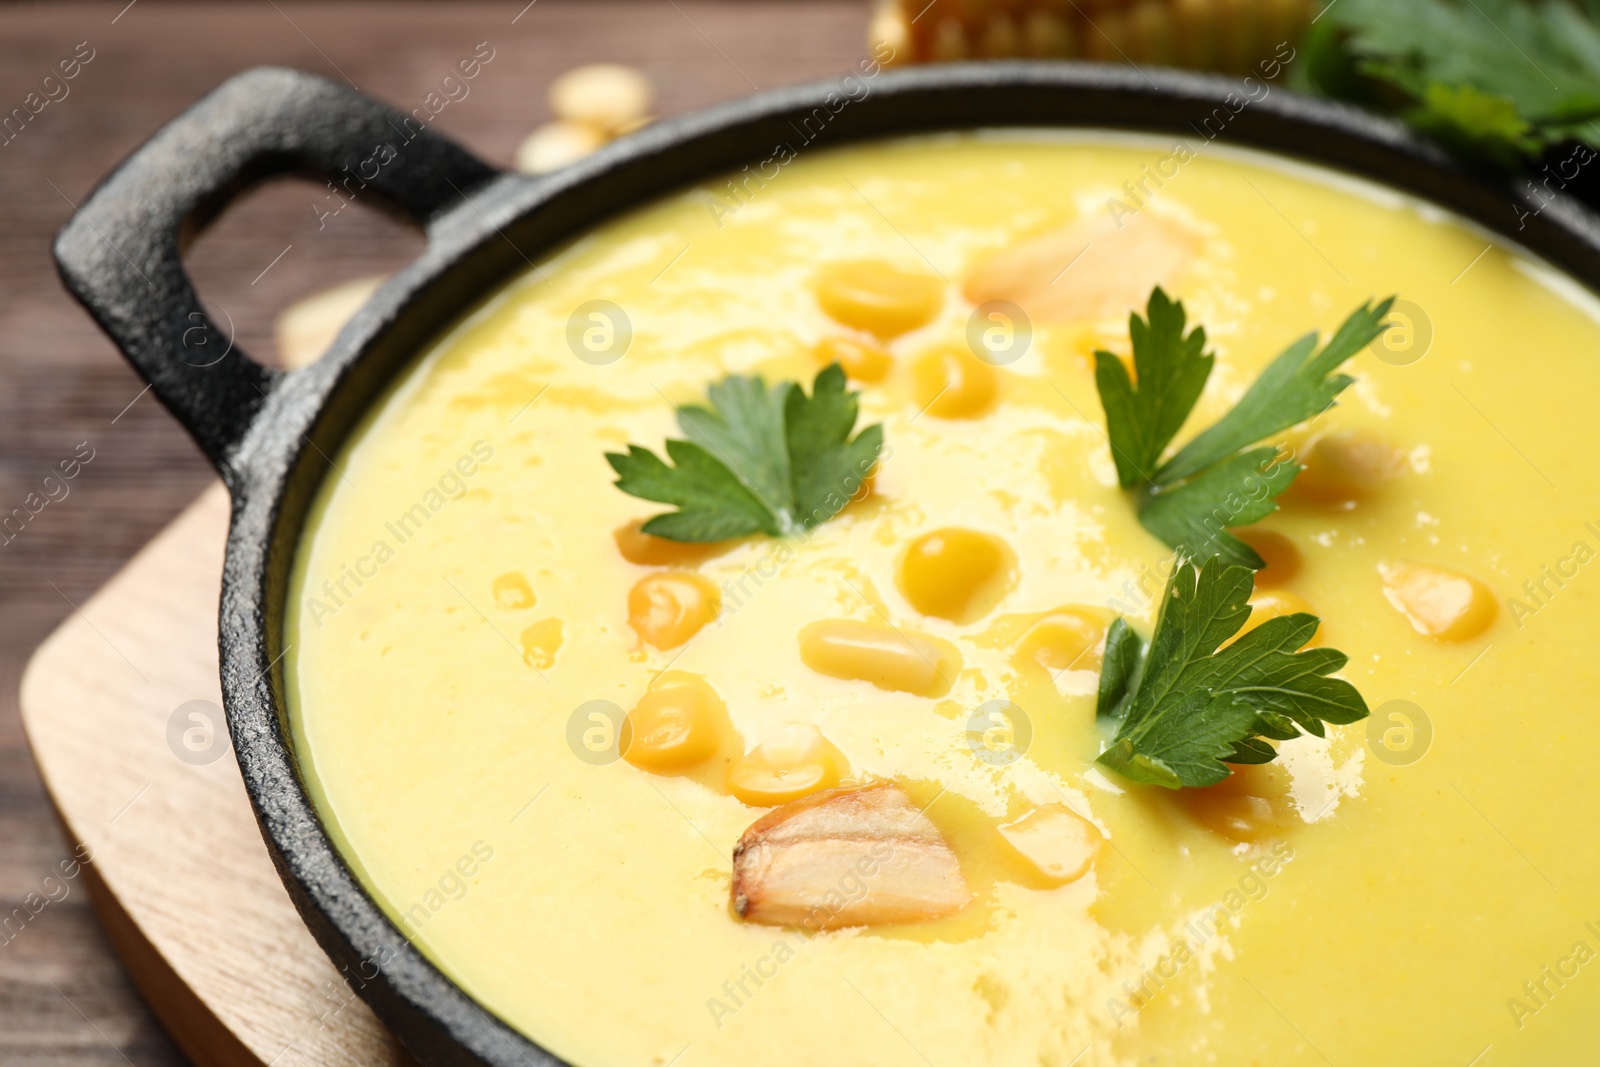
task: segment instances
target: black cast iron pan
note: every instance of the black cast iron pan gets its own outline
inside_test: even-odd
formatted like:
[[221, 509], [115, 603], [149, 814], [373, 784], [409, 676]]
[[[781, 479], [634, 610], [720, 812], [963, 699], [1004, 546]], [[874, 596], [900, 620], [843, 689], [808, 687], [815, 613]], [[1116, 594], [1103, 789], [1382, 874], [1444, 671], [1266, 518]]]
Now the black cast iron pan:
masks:
[[[1210, 138], [1321, 163], [1425, 197], [1521, 244], [1594, 289], [1600, 289], [1600, 219], [1566, 198], [1545, 205], [1507, 178], [1467, 171], [1399, 125], [1346, 107], [1220, 77], [1087, 64], [1002, 62], [943, 66], [857, 78], [842, 109], [838, 82], [766, 93], [650, 127], [561, 172], [537, 180], [501, 173], [396, 110], [324, 80], [292, 70], [261, 68], [236, 76], [167, 125], [103, 182], [58, 236], [54, 253], [65, 283], [216, 465], [233, 498], [219, 624], [222, 684], [233, 745], [266, 842], [293, 900], [320, 943], [384, 1022], [425, 1063], [540, 1067], [561, 1062], [480, 1008], [416, 951], [359, 885], [330, 842], [299, 777], [283, 713], [281, 664], [287, 578], [306, 511], [349, 430], [377, 394], [439, 330], [550, 248], [613, 215], [690, 182], [770, 157], [780, 143], [802, 152], [861, 139], [988, 126], [1081, 127], [1162, 132], [1197, 148]], [[425, 230], [427, 250], [379, 290], [317, 365], [290, 373], [264, 368], [229, 343], [203, 312], [180, 259], [192, 237], [252, 185], [289, 174], [330, 180]]]

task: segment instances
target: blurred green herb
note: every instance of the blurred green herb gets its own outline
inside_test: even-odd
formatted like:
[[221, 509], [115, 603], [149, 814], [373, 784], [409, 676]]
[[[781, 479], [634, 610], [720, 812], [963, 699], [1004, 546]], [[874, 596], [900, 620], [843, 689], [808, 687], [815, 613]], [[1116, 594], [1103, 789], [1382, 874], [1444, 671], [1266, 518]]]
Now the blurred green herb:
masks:
[[1552, 146], [1570, 140], [1600, 145], [1600, 0], [1332, 0], [1312, 26], [1304, 43], [1305, 56], [1297, 71], [1304, 88], [1394, 113], [1462, 153], [1507, 167], [1533, 161]]

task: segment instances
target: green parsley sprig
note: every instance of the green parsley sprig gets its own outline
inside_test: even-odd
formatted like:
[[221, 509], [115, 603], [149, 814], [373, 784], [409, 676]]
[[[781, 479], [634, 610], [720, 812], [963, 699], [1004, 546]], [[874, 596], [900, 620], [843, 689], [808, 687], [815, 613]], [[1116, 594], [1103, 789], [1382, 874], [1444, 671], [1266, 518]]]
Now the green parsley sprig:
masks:
[[1546, 149], [1570, 138], [1600, 147], [1600, 4], [1592, 0], [1340, 0], [1327, 6], [1305, 38], [1306, 59], [1297, 67], [1307, 89], [1396, 113], [1413, 125], [1469, 155], [1512, 166], [1534, 159]]
[[1120, 485], [1136, 491], [1141, 524], [1165, 543], [1199, 562], [1217, 555], [1232, 563], [1258, 569], [1264, 565], [1259, 555], [1225, 529], [1257, 522], [1277, 509], [1276, 499], [1292, 483], [1300, 467], [1279, 460], [1275, 446], [1249, 447], [1263, 439], [1322, 413], [1353, 380], [1336, 369], [1382, 334], [1392, 298], [1356, 309], [1319, 351], [1316, 331], [1302, 336], [1276, 357], [1224, 417], [1163, 461], [1162, 456], [1199, 399], [1214, 363], [1202, 326], [1187, 332], [1184, 307], [1156, 286], [1149, 299], [1145, 317], [1129, 315], [1136, 383], [1112, 352], [1096, 352], [1096, 379]]
[[1347, 655], [1329, 648], [1303, 648], [1319, 627], [1318, 617], [1302, 612], [1270, 619], [1223, 648], [1241, 630], [1251, 613], [1252, 570], [1213, 558], [1199, 567], [1183, 559], [1169, 582], [1148, 647], [1120, 616], [1108, 631], [1097, 706], [1098, 716], [1117, 725], [1112, 742], [1097, 760], [1131, 781], [1171, 788], [1217, 784], [1231, 773], [1227, 764], [1266, 763], [1278, 754], [1268, 740], [1287, 740], [1305, 733], [1325, 737], [1324, 723], [1347, 724], [1368, 716], [1368, 708], [1353, 684], [1329, 676], [1346, 665]]
[[817, 374], [810, 397], [794, 380], [768, 386], [761, 377], [728, 376], [708, 387], [709, 406], [688, 405], [677, 408], [677, 421], [687, 439], [668, 439], [664, 445], [672, 466], [647, 449], [630, 443], [627, 453], [608, 453], [606, 457], [618, 476], [617, 487], [630, 495], [679, 507], [642, 524], [642, 532], [678, 542], [715, 542], [761, 533], [779, 537], [809, 530], [834, 517], [845, 506], [871, 472], [883, 448], [882, 426], [873, 425], [850, 437], [858, 417], [858, 394], [847, 391], [844, 370], [835, 362]]

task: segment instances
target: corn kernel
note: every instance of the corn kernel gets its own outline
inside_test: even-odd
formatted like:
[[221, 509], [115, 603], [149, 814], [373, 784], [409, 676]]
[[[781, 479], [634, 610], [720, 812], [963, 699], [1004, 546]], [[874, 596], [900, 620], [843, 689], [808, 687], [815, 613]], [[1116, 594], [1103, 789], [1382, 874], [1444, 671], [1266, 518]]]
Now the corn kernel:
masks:
[[875, 14], [869, 27], [869, 42], [871, 54], [878, 56], [886, 54], [891, 58], [883, 64], [891, 67], [896, 61], [903, 62], [914, 52], [911, 30], [907, 17], [895, 7], [883, 6]]
[[1400, 476], [1406, 468], [1406, 457], [1388, 443], [1368, 434], [1351, 431], [1339, 431], [1320, 437], [1311, 444], [1304, 459], [1304, 468], [1295, 479], [1292, 488], [1296, 496], [1329, 505], [1350, 506], [1377, 493], [1387, 483]]
[[965, 622], [993, 607], [1005, 590], [1012, 556], [1006, 545], [993, 536], [966, 529], [952, 527], [932, 531], [914, 540], [900, 560], [897, 577], [899, 589], [916, 610], [925, 615]]
[[960, 61], [968, 58], [968, 49], [961, 22], [955, 18], [945, 18], [936, 25], [932, 47], [932, 58], [938, 61]]
[[524, 575], [519, 572], [507, 572], [496, 577], [492, 584], [492, 595], [497, 607], [509, 610], [516, 610], [535, 606], [536, 598], [532, 589]]
[[516, 164], [519, 171], [531, 174], [541, 174], [555, 171], [591, 154], [605, 144], [608, 138], [604, 131], [587, 124], [559, 121], [538, 127], [520, 144], [516, 156]]
[[1299, 822], [1290, 793], [1290, 780], [1287, 772], [1277, 764], [1239, 765], [1230, 777], [1214, 786], [1179, 791], [1178, 799], [1202, 826], [1232, 841], [1249, 843], [1282, 836]]
[[1000, 378], [999, 371], [963, 347], [942, 346], [923, 353], [912, 366], [914, 391], [919, 408], [936, 417], [950, 419], [975, 418], [987, 413], [998, 397]]
[[1447, 569], [1406, 561], [1380, 564], [1384, 595], [1391, 605], [1405, 616], [1417, 632], [1440, 640], [1461, 641], [1477, 636], [1493, 622], [1497, 611], [1494, 597], [1480, 581]]
[[1120, 59], [1134, 47], [1128, 14], [1118, 8], [1112, 8], [1101, 12], [1094, 18], [1094, 33], [1086, 33], [1082, 42], [1086, 58], [1104, 62], [1114, 62]]
[[1099, 670], [1102, 661], [1106, 628], [1100, 617], [1088, 608], [1066, 607], [1052, 612], [1040, 619], [1024, 633], [1017, 646], [1014, 661], [1019, 665], [1034, 665], [1055, 674], [1068, 670]]
[[663, 650], [677, 647], [688, 641], [720, 613], [720, 595], [716, 586], [701, 576], [679, 571], [664, 571], [647, 576], [635, 584], [628, 597], [629, 623], [643, 640]]
[[871, 333], [884, 341], [927, 324], [938, 314], [944, 300], [943, 283], [937, 276], [899, 268], [882, 261], [863, 260], [834, 263], [823, 268], [816, 282], [817, 298], [824, 312], [841, 324]]
[[627, 562], [649, 566], [691, 566], [725, 552], [733, 542], [698, 543], [678, 542], [644, 533], [641, 528], [646, 520], [636, 520], [614, 530], [613, 536], [619, 552]]
[[718, 694], [702, 677], [673, 671], [663, 676], [644, 695], [626, 718], [624, 728], [626, 746], [621, 756], [630, 764], [655, 773], [672, 773], [690, 769], [715, 755], [723, 732], [731, 730], [725, 705]]
[[[1318, 614], [1303, 598], [1284, 590], [1274, 589], [1254, 592], [1249, 599], [1250, 615], [1233, 641], [1272, 619], [1297, 613]], [[1321, 625], [1306, 644], [1313, 647], [1320, 643]]]
[[806, 625], [799, 634], [800, 656], [808, 667], [830, 677], [871, 682], [880, 689], [905, 692], [921, 696], [938, 696], [947, 691], [960, 667], [959, 653], [951, 646], [924, 635], [905, 632], [891, 626], [852, 620], [827, 620]]
[[570, 70], [556, 78], [549, 88], [549, 101], [552, 111], [560, 120], [590, 125], [613, 135], [632, 127], [647, 116], [653, 101], [652, 88], [647, 78], [635, 68], [614, 64], [592, 64]]
[[998, 59], [1015, 57], [1019, 54], [1021, 47], [1021, 40], [1014, 21], [1002, 14], [992, 16], [983, 27], [978, 45], [978, 52], [981, 57]]
[[792, 723], [785, 725], [738, 761], [729, 772], [728, 790], [747, 805], [767, 807], [788, 803], [818, 791], [836, 786], [849, 770], [846, 758], [814, 725]]
[[1215, 69], [1219, 59], [1219, 31], [1215, 0], [1174, 0], [1173, 11], [1178, 65], [1198, 69]]
[[1064, 805], [1048, 804], [1034, 809], [1019, 819], [998, 827], [999, 834], [1039, 877], [1057, 885], [1074, 881], [1087, 873], [1104, 840], [1096, 826]]
[[892, 367], [892, 358], [889, 352], [879, 344], [848, 337], [826, 337], [815, 346], [814, 353], [819, 363], [826, 365], [837, 362], [850, 379], [870, 383], [882, 381]]
[[525, 662], [541, 670], [554, 666], [556, 654], [563, 643], [563, 625], [559, 618], [549, 618], [536, 623], [524, 630], [519, 638]]
[[1255, 573], [1254, 584], [1259, 589], [1271, 588], [1283, 585], [1300, 572], [1303, 562], [1300, 552], [1292, 540], [1278, 532], [1256, 528], [1247, 528], [1229, 531], [1255, 551], [1264, 561], [1266, 566]]
[[1139, 0], [1129, 13], [1129, 29], [1131, 44], [1129, 54], [1133, 61], [1171, 66], [1176, 49], [1172, 14], [1168, 0]]
[[1043, 9], [1035, 9], [1026, 16], [1023, 31], [1023, 50], [1025, 55], [1036, 58], [1060, 58], [1070, 56], [1074, 49], [1073, 31], [1070, 25], [1059, 15]]

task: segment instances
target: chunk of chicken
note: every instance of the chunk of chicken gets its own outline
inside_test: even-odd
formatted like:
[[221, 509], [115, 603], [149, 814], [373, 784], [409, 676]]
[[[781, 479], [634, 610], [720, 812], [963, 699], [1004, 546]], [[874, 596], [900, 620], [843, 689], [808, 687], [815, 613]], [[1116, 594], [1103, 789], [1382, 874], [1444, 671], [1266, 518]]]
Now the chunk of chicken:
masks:
[[735, 911], [747, 921], [770, 925], [801, 926], [813, 931], [863, 925], [913, 923], [950, 915], [972, 899], [955, 854], [934, 825], [899, 787], [886, 783], [827, 790], [772, 810], [748, 828], [733, 851], [732, 901]]
[[1036, 323], [1092, 322], [1123, 317], [1135, 309], [1143, 309], [1154, 286], [1172, 287], [1199, 251], [1201, 235], [1179, 221], [1147, 210], [1115, 220], [1096, 214], [1009, 247], [976, 267], [969, 275], [963, 287], [964, 297], [977, 306], [996, 299], [1016, 303]]

